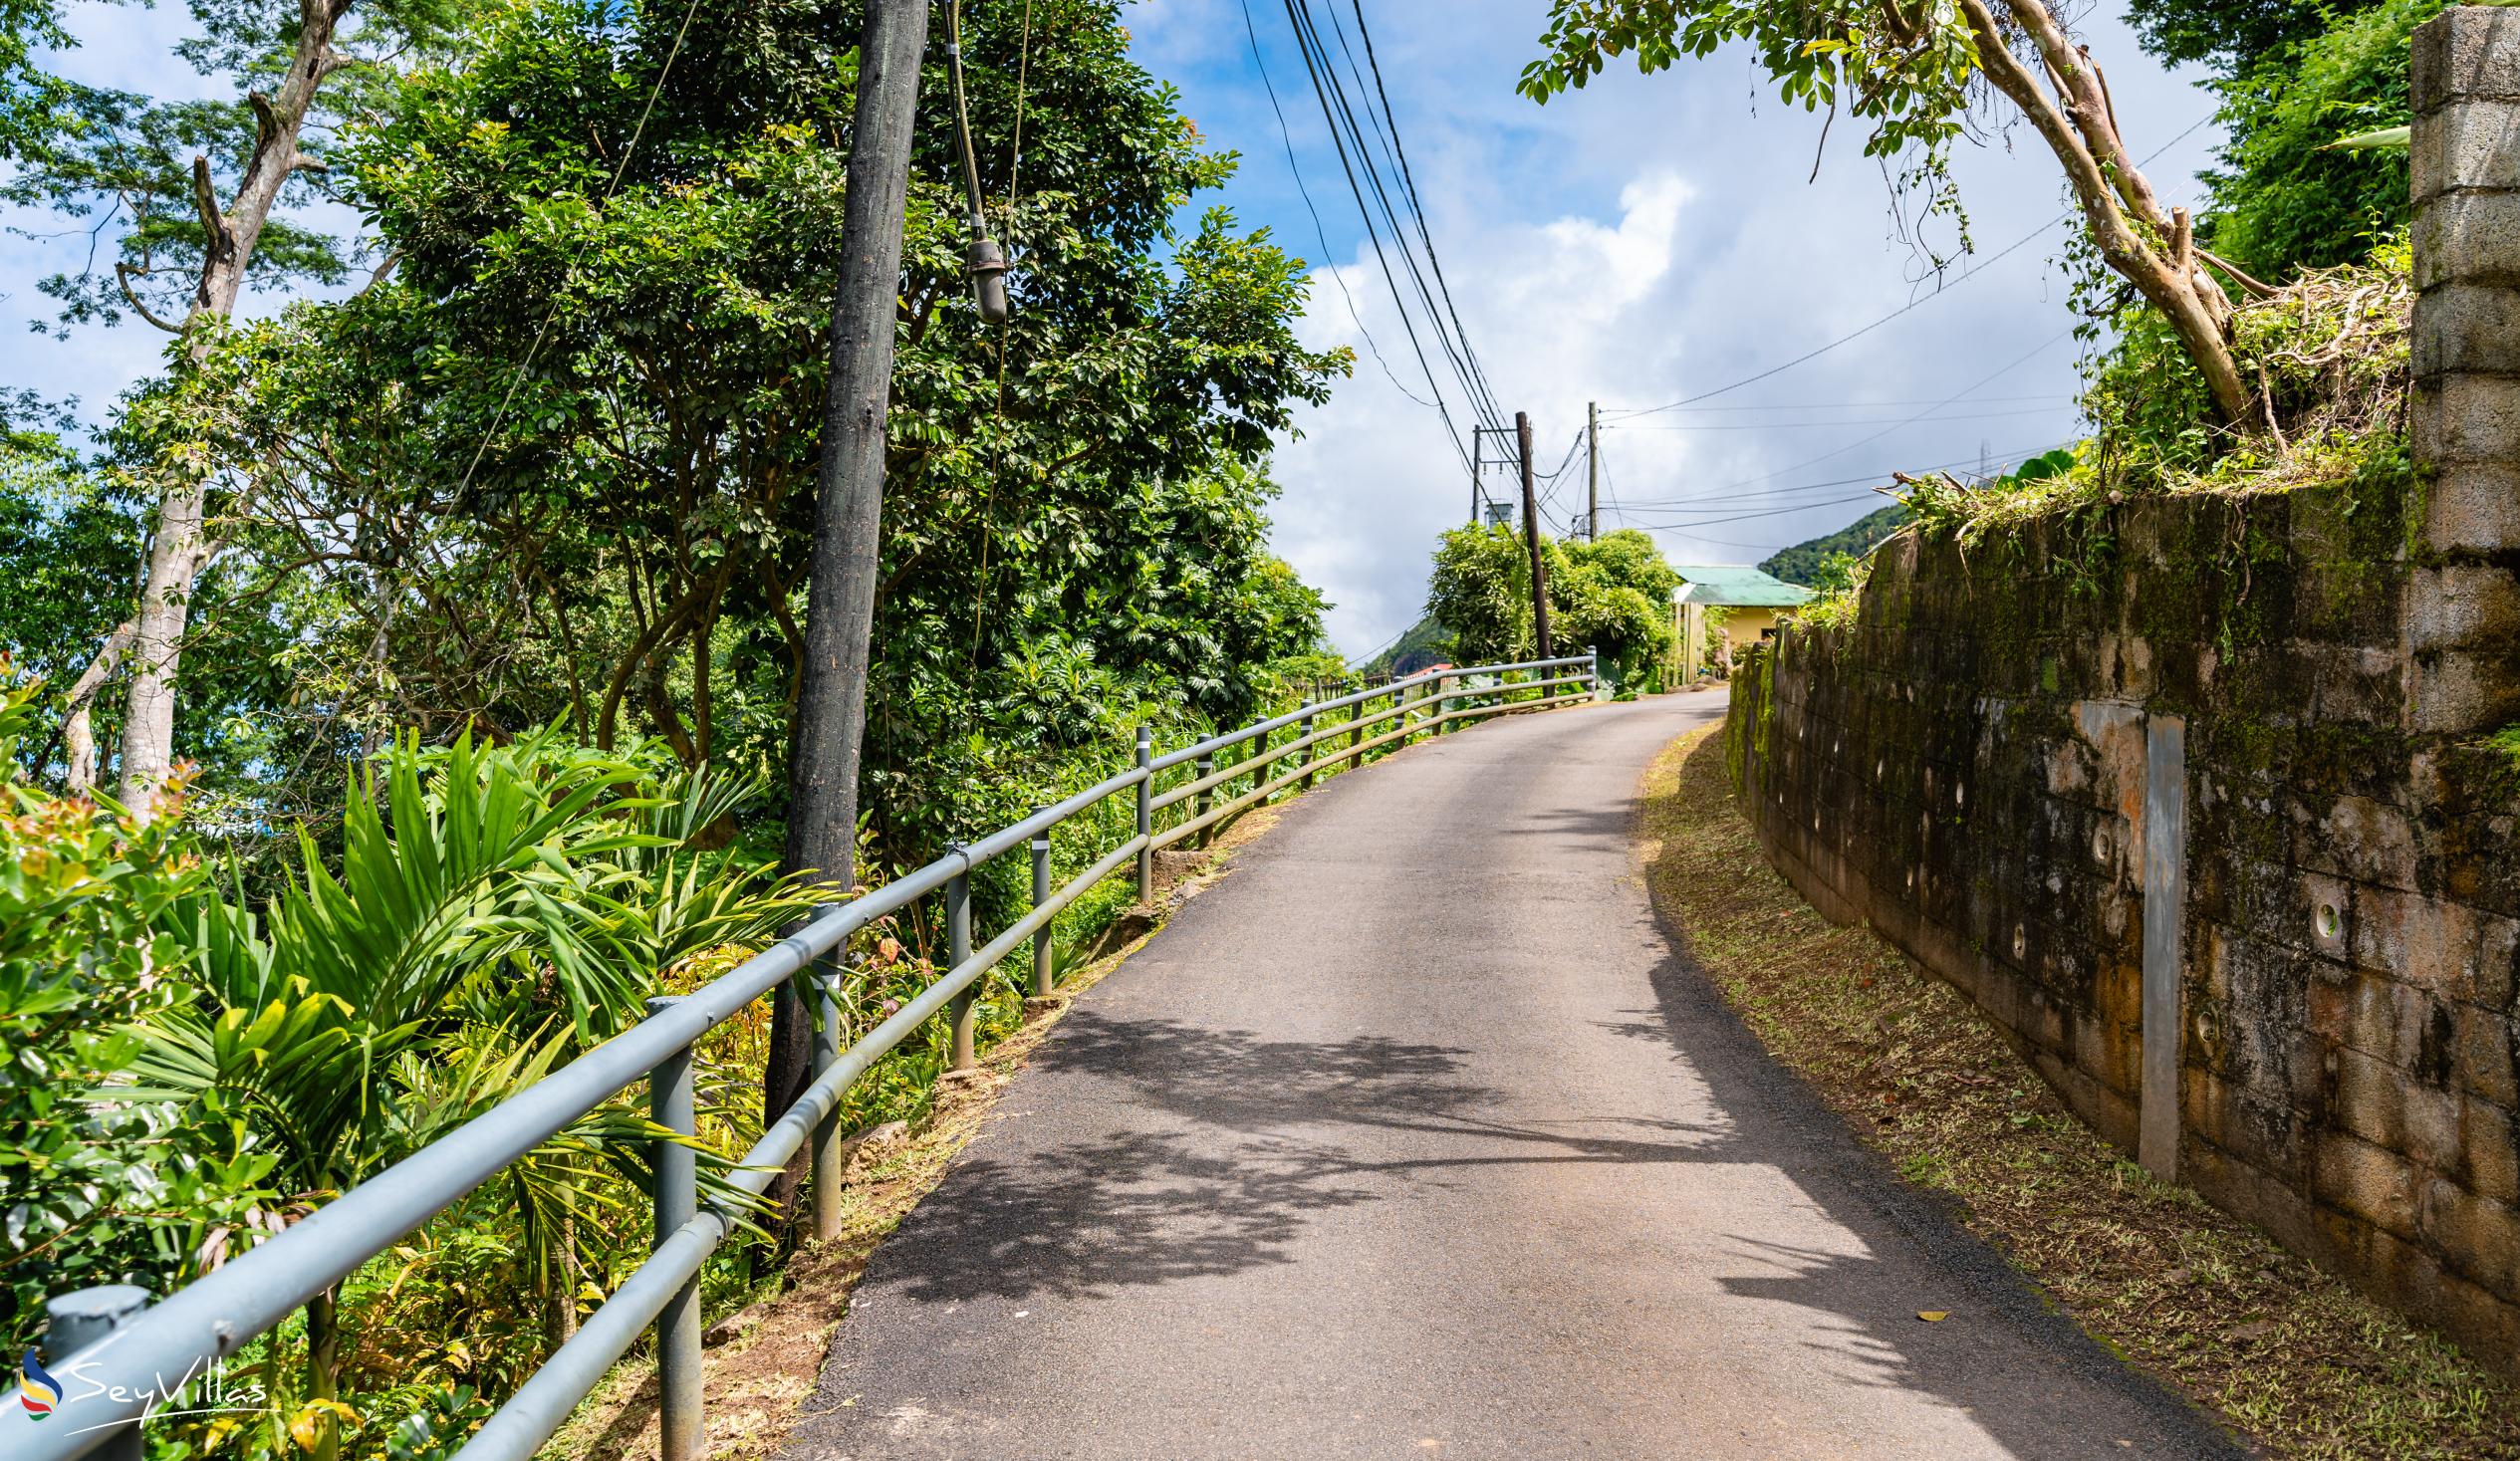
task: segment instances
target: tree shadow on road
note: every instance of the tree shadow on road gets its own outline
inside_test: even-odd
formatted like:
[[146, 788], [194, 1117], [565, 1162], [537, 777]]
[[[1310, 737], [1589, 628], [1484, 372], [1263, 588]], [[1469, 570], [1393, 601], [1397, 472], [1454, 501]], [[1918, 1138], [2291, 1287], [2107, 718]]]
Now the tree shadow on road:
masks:
[[1166, 1020], [1116, 1021], [1077, 1010], [1028, 1079], [1027, 1096], [1042, 1107], [1066, 1104], [1090, 1120], [1093, 1107], [1126, 1104], [1141, 1129], [1069, 1142], [1009, 1159], [970, 1151], [885, 1247], [868, 1281], [921, 1305], [1041, 1295], [1079, 1298], [1285, 1263], [1310, 1216], [1447, 1184], [1463, 1169], [1499, 1164], [1687, 1162], [1718, 1159], [1724, 1133], [1687, 1121], [1653, 1117], [1527, 1122], [1497, 1115], [1503, 1094], [1461, 1077], [1466, 1051], [1364, 1034], [1338, 1042], [1275, 1041]]

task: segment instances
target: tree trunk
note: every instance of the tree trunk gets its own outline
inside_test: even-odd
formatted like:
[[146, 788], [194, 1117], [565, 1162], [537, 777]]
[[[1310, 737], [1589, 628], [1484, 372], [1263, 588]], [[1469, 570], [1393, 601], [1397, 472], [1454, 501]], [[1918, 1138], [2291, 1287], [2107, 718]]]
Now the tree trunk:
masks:
[[96, 693], [115, 670], [136, 630], [133, 621], [126, 619], [112, 632], [102, 649], [72, 687], [67, 697], [62, 735], [68, 767], [66, 789], [69, 795], [78, 796], [91, 792], [97, 784], [98, 769], [91, 713]]
[[[823, 418], [800, 700], [790, 755], [791, 800], [784, 858], [787, 868], [812, 873], [830, 898], [845, 897], [853, 882], [859, 780], [881, 530], [889, 385], [892, 370], [908, 166], [927, 10], [926, 0], [871, 0], [866, 14], [845, 199], [843, 255], [831, 326], [832, 365]], [[763, 1096], [765, 1126], [782, 1115], [809, 1082], [811, 1021], [793, 980], [776, 993]], [[803, 1151], [765, 1194], [785, 1217], [801, 1179]]]
[[[194, 198], [205, 230], [203, 269], [183, 328], [187, 358], [196, 364], [207, 355], [217, 332], [231, 315], [258, 240], [288, 176], [311, 162], [297, 145], [322, 81], [342, 64], [331, 42], [351, 0], [300, 0], [300, 24], [289, 72], [274, 97], [251, 96], [257, 126], [255, 143], [235, 197], [223, 211], [214, 197], [207, 158], [194, 158]], [[120, 760], [120, 796], [138, 818], [150, 817], [149, 796], [170, 775], [181, 644], [195, 582], [210, 553], [204, 537], [207, 482], [187, 477], [169, 483], [161, 496], [128, 656], [132, 667]]]
[[[338, 1400], [339, 1396], [339, 1286], [318, 1295], [306, 1305], [308, 1347], [306, 1399]], [[336, 1461], [339, 1448], [339, 1428], [331, 1415], [318, 1419], [319, 1442], [312, 1452], [315, 1461]]]
[[1989, 83], [2018, 107], [2060, 161], [2104, 260], [2163, 315], [2208, 385], [2217, 412], [2228, 427], [2253, 434], [2257, 419], [2253, 394], [2243, 380], [2229, 347], [2230, 300], [2196, 259], [2183, 210], [2166, 213], [2120, 137], [2112, 104], [2099, 70], [2067, 35], [2044, 0], [2001, 0], [2014, 23], [2036, 44], [2055, 97], [2010, 49], [1987, 0], [1960, 0]]
[[575, 1249], [576, 1227], [573, 1207], [574, 1191], [565, 1189], [562, 1207], [555, 1225], [553, 1262], [545, 1268], [545, 1339], [554, 1351], [574, 1337], [578, 1329], [575, 1307], [582, 1274]]

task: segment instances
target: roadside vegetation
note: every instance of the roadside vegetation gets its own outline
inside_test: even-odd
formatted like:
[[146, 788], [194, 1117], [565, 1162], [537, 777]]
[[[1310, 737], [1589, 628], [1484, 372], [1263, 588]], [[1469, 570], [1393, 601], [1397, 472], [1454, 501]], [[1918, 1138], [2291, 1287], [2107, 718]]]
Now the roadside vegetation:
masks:
[[1734, 808], [1718, 727], [1675, 741], [1647, 773], [1640, 837], [1652, 896], [1691, 959], [1768, 1049], [1813, 1086], [1905, 1179], [1948, 1195], [1971, 1231], [2000, 1248], [2028, 1280], [2112, 1349], [2190, 1396], [2269, 1455], [2311, 1458], [2520, 1458], [2520, 1435], [2511, 1424], [2520, 1395], [2486, 1369], [2180, 1187], [2155, 1180], [2075, 1118], [1962, 994], [1924, 973], [1865, 927], [1830, 925], [1766, 862], [1748, 821]]
[[[1659, 672], [1674, 640], [1669, 606], [1680, 581], [1649, 534], [1627, 528], [1586, 540], [1539, 537], [1555, 652], [1571, 656], [1598, 649], [1604, 670], [1626, 693], [1659, 686]], [[1497, 523], [1446, 531], [1434, 556], [1426, 606], [1426, 623], [1439, 632], [1453, 663], [1515, 663], [1537, 656], [1530, 547], [1519, 528]]]
[[[45, 3], [0, 13], [0, 196], [96, 231], [90, 263], [42, 283], [48, 329], [164, 335], [164, 368], [102, 407], [18, 393], [0, 409], [0, 1345], [37, 1346], [48, 1295], [125, 1280], [161, 1295], [216, 1269], [641, 1016], [645, 996], [693, 989], [771, 941], [807, 904], [777, 863], [783, 829], [859, 15], [854, 5], [793, 6], [729, 27], [671, 5], [202, 4], [176, 50], [221, 99], [160, 98], [60, 82], [15, 43], [62, 44]], [[1130, 56], [1112, 0], [965, 0], [962, 57], [991, 229], [1013, 253], [1014, 321], [983, 323], [969, 295], [952, 94], [933, 48], [917, 123], [865, 744], [858, 882], [872, 886], [1122, 769], [1141, 723], [1168, 747], [1356, 682], [1322, 635], [1323, 598], [1266, 551], [1270, 441], [1350, 364], [1299, 344], [1305, 266], [1203, 199], [1234, 170]], [[422, 1459], [449, 1453], [646, 1254], [649, 1126], [636, 1092], [600, 1109], [242, 1352], [225, 1378], [269, 1408], [148, 1426], [153, 1461], [249, 1455]], [[766, 1008], [725, 1026], [696, 1050], [707, 1173], [758, 1137], [771, 1033]], [[930, 983], [946, 949], [939, 911], [924, 905], [869, 930], [852, 948], [844, 1041]], [[840, 1116], [854, 1130], [924, 1117], [947, 1055], [942, 1019], [855, 1086]], [[702, 1273], [711, 1320], [778, 1289], [792, 1239], [776, 1213]], [[1061, 830], [1053, 870], [1072, 876], [1134, 829], [1125, 801]], [[1100, 886], [1060, 920], [1069, 957], [1093, 951], [1134, 898], [1125, 878]], [[1021, 1027], [1028, 950], [995, 973], [979, 1004], [984, 1046]], [[974, 877], [974, 922], [1001, 928], [1030, 896], [1020, 857]]]

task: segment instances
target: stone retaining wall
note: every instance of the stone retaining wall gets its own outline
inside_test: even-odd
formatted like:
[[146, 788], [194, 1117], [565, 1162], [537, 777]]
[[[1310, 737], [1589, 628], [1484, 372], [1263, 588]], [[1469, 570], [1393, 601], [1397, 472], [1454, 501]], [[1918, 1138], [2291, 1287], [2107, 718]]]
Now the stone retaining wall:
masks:
[[1729, 750], [1741, 803], [1780, 868], [1826, 914], [1865, 921], [1977, 1001], [2086, 1120], [2159, 1170], [2520, 1374], [2520, 757], [2488, 742], [2520, 713], [2520, 11], [2454, 9], [2416, 35], [2416, 470], [2376, 469], [2355, 482], [2247, 498], [2149, 498], [2063, 515], [1972, 547], [1905, 534], [1882, 551], [1851, 624], [1791, 630], [1736, 683]]

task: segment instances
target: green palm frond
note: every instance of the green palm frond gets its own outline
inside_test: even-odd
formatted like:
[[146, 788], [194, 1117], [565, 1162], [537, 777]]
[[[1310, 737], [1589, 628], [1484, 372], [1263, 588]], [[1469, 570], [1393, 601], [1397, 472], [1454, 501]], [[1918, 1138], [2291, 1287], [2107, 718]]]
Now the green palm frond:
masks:
[[2410, 147], [2411, 131], [2410, 124], [2400, 124], [2343, 137], [2325, 144], [2319, 150], [2380, 150], [2385, 149], [2405, 150]]

